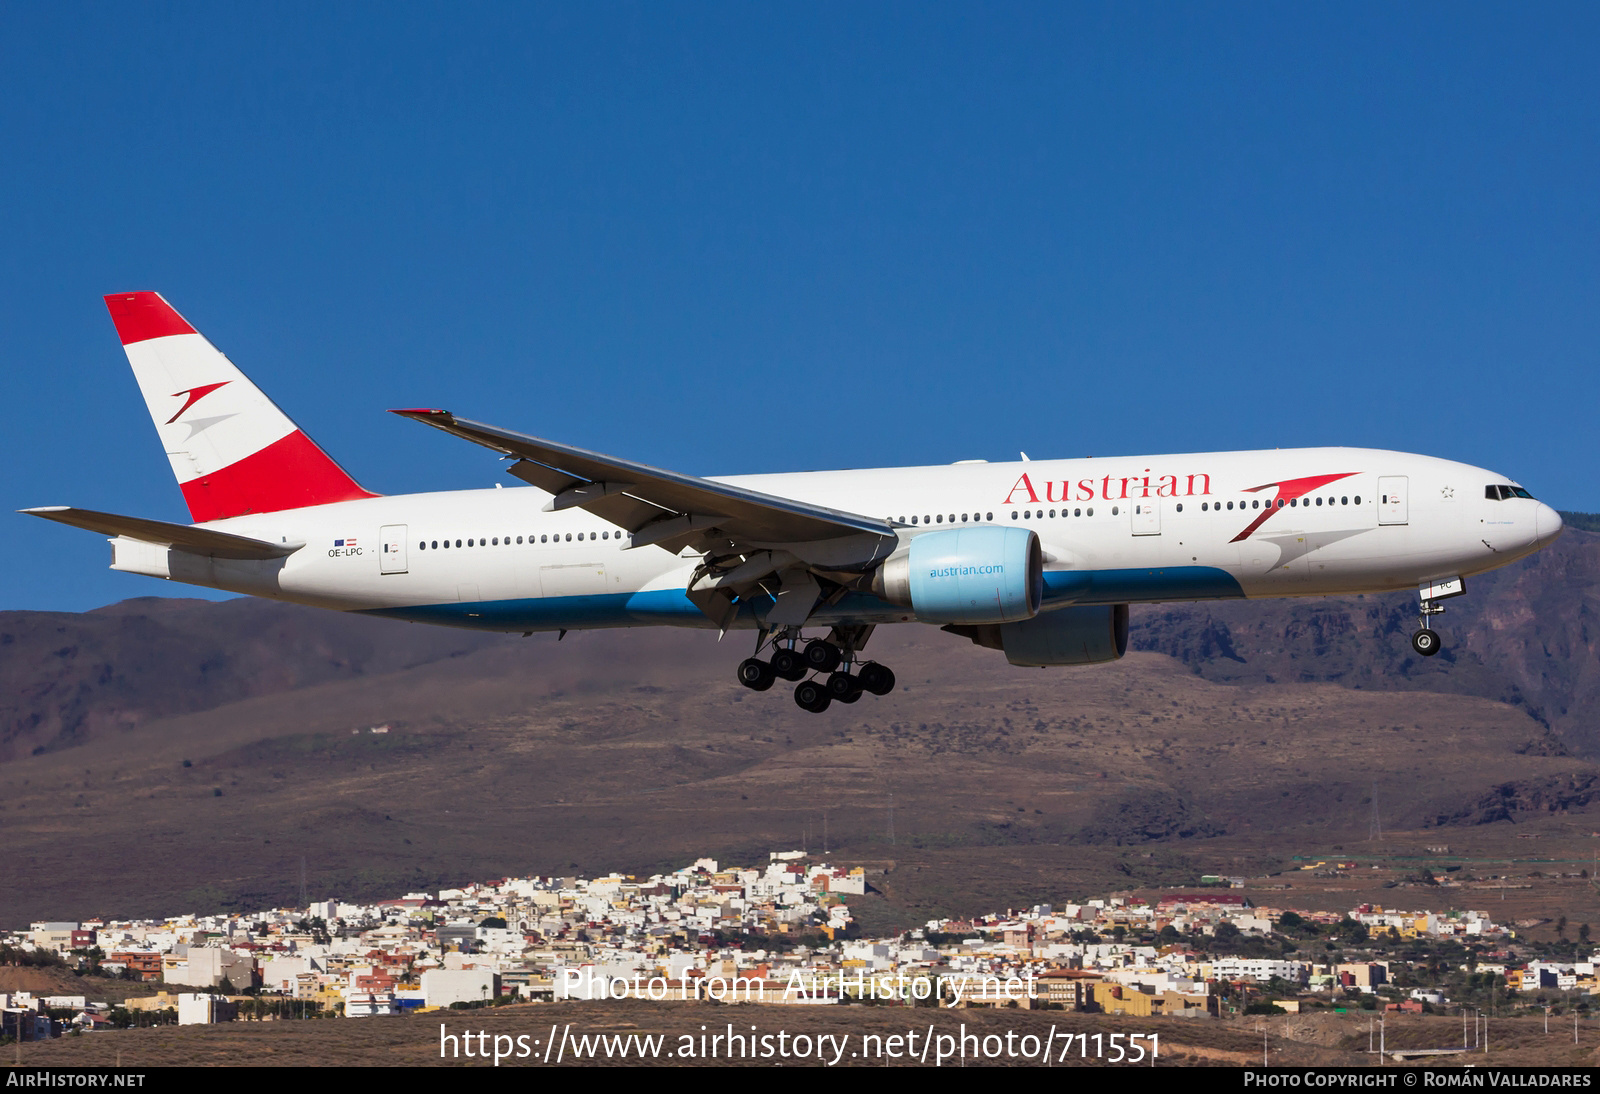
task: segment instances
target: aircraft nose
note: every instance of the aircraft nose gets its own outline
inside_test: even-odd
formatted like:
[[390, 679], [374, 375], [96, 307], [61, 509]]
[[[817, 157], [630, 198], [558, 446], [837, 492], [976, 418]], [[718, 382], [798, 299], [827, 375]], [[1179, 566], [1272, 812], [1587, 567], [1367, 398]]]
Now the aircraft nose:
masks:
[[1556, 539], [1564, 529], [1564, 521], [1558, 512], [1548, 505], [1542, 502], [1537, 505], [1535, 520], [1536, 538], [1539, 546], [1544, 546]]

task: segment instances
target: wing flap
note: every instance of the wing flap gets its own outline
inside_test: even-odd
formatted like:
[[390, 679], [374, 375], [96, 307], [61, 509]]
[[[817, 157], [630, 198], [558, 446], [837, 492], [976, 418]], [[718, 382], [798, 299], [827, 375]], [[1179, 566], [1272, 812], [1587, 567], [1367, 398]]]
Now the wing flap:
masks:
[[204, 528], [64, 506], [27, 508], [19, 512], [111, 536], [125, 537], [201, 555], [221, 558], [247, 560], [267, 560], [285, 557], [303, 547], [303, 543], [275, 543]]

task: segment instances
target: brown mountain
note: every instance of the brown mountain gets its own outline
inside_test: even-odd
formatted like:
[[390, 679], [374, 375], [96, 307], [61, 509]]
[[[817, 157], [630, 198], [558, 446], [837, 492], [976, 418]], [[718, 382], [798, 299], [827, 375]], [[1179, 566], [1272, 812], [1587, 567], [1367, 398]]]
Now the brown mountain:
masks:
[[1600, 534], [1571, 528], [1551, 547], [1517, 564], [1467, 581], [1467, 595], [1447, 601], [1448, 612], [1433, 623], [1445, 636], [1444, 650], [1432, 659], [1416, 656], [1407, 640], [1417, 626], [1415, 597], [1397, 595], [1157, 606], [1135, 613], [1130, 641], [1134, 648], [1166, 653], [1207, 679], [1223, 682], [1327, 681], [1351, 688], [1416, 691], [1481, 696], [1514, 705], [1549, 727], [1571, 752], [1600, 758], [1600, 544]]
[[293, 901], [304, 861], [312, 896], [360, 897], [506, 874], [652, 870], [707, 853], [754, 862], [772, 848], [805, 845], [886, 869], [860, 914], [884, 923], [1095, 893], [1135, 883], [1190, 883], [1202, 872], [1258, 872], [1367, 837], [1374, 825], [1503, 856], [1515, 837], [1592, 829], [1600, 766], [1567, 753], [1594, 746], [1585, 711], [1595, 675], [1590, 625], [1599, 537], [1574, 532], [1534, 559], [1471, 585], [1445, 618], [1453, 651], [1425, 663], [1409, 654], [1410, 603], [1400, 597], [1146, 608], [1136, 617], [1141, 644], [1168, 643], [1172, 653], [1136, 652], [1117, 665], [1041, 671], [1012, 668], [1000, 656], [926, 627], [882, 631], [870, 651], [900, 674], [896, 692], [813, 717], [779, 691], [753, 695], [732, 680], [749, 637], [648, 630], [531, 638], [483, 636], [258, 602], [137, 601], [82, 615], [8, 613], [0, 621], [7, 724], [17, 756], [0, 766], [0, 845], [5, 847], [0, 925], [44, 917], [166, 913]]
[[207, 709], [236, 700], [374, 673], [385, 673], [458, 655], [503, 639], [464, 631], [417, 626], [248, 598], [219, 602], [142, 597], [86, 613], [0, 612], [0, 760], [76, 746], [157, 717]]

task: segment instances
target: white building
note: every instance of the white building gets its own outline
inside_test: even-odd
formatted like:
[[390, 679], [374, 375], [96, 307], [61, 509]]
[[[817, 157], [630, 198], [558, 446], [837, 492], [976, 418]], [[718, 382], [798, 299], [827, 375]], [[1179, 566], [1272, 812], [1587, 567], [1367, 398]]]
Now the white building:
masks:
[[236, 1016], [237, 1008], [224, 997], [200, 993], [180, 993], [178, 997], [178, 1025], [210, 1024], [223, 1021], [232, 1021]]
[[473, 968], [469, 969], [435, 969], [424, 972], [421, 977], [421, 986], [426, 1006], [447, 1007], [454, 1003], [487, 1002], [497, 997], [500, 991], [499, 976], [491, 970]]

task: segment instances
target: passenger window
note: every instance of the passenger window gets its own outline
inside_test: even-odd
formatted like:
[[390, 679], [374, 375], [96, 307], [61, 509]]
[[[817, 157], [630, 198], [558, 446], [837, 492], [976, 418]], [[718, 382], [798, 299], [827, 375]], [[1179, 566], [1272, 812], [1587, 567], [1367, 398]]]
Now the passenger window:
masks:
[[1181, 502], [1176, 505], [1176, 512], [1183, 512], [1183, 506]]
[[1119, 515], [1119, 506], [1113, 506], [1112, 513], [1113, 516]]

